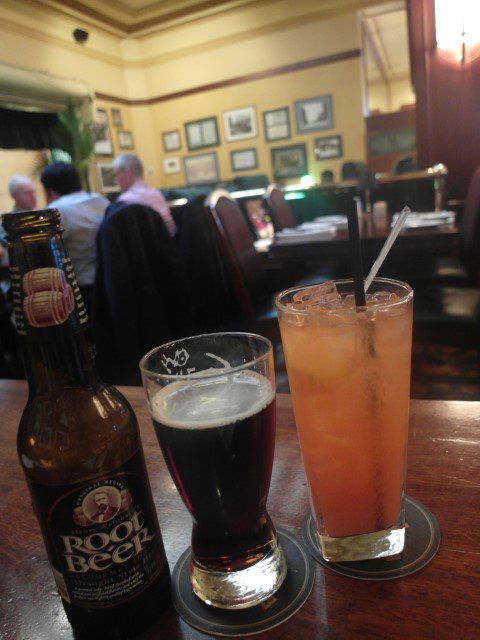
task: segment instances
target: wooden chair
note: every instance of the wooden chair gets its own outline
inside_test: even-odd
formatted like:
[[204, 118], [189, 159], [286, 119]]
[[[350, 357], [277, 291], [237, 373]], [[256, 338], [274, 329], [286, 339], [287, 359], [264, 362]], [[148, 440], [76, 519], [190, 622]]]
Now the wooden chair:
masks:
[[398, 276], [407, 280], [416, 288], [439, 286], [469, 288], [477, 288], [480, 282], [480, 165], [470, 180], [463, 212], [459, 226], [459, 242], [450, 256], [434, 257], [430, 263], [426, 262], [423, 256], [419, 256], [408, 265], [393, 263], [393, 268], [398, 272]]
[[251, 233], [245, 218], [238, 204], [225, 190], [215, 190], [206, 200], [205, 209], [215, 229], [221, 253], [229, 273], [231, 285], [237, 300], [243, 325], [241, 328], [266, 335], [274, 342], [279, 342], [280, 338], [274, 300], [277, 291], [293, 286], [305, 286], [328, 280], [328, 275], [323, 272], [312, 277], [299, 277], [288, 270], [283, 271], [276, 263], [270, 270], [255, 249]]
[[216, 231], [209, 216], [205, 215], [205, 196], [197, 196], [186, 204], [176, 207], [177, 241], [183, 265], [186, 271], [196, 334], [209, 333], [223, 330], [238, 314], [238, 305], [233, 294], [228, 274], [219, 245]]
[[219, 247], [229, 274], [232, 287], [239, 306], [243, 322], [267, 324], [276, 319], [270, 298], [268, 301], [266, 275], [260, 257], [254, 247], [251, 233], [244, 216], [237, 202], [225, 190], [216, 190], [208, 196], [205, 205], [206, 211], [214, 227]]
[[279, 231], [285, 228], [295, 228], [298, 224], [290, 205], [285, 199], [282, 191], [277, 185], [271, 184], [267, 189], [265, 196], [265, 202], [273, 223], [275, 230]]
[[474, 173], [470, 181], [460, 227], [460, 254], [465, 264], [470, 281], [479, 284], [480, 260], [480, 165]]
[[427, 341], [459, 346], [476, 348], [480, 351], [480, 300], [479, 281], [480, 259], [480, 166], [475, 172], [470, 182], [460, 229], [460, 259], [455, 257], [445, 260], [438, 260], [434, 274], [429, 277], [414, 279], [415, 301], [414, 310], [415, 330], [414, 335], [418, 341]]

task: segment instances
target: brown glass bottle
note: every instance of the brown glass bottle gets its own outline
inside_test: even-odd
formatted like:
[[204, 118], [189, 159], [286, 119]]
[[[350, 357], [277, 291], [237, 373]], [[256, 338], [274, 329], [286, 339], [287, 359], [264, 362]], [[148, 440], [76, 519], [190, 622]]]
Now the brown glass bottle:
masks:
[[18, 451], [43, 535], [53, 573], [69, 620], [78, 634], [90, 638], [116, 638], [129, 637], [149, 625], [170, 601], [170, 576], [145, 465], [136, 418], [130, 405], [117, 389], [99, 381], [85, 330], [87, 319], [72, 267], [62, 243], [59, 214], [54, 209], [5, 215], [3, 221], [8, 240], [17, 327], [29, 386], [28, 400], [20, 421], [18, 436]]

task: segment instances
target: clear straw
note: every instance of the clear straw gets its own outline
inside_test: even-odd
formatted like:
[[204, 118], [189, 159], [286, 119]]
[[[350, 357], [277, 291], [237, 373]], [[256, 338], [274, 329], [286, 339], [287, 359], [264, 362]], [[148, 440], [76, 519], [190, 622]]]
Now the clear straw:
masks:
[[405, 206], [392, 229], [369, 273], [365, 281], [364, 289], [366, 293], [370, 285], [385, 259], [393, 244], [400, 232], [404, 224], [406, 219], [411, 212], [410, 207]]

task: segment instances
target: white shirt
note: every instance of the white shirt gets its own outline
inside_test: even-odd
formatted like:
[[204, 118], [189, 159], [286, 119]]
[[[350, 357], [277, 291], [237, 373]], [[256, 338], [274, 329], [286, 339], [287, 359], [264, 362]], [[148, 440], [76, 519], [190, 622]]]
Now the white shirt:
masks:
[[60, 214], [61, 223], [64, 228], [63, 239], [74, 269], [79, 287], [84, 287], [93, 284], [95, 279], [96, 257], [96, 238], [99, 227], [103, 220], [106, 207], [109, 205], [109, 201], [98, 194], [79, 191], [60, 197], [49, 204], [49, 208], [57, 208]]

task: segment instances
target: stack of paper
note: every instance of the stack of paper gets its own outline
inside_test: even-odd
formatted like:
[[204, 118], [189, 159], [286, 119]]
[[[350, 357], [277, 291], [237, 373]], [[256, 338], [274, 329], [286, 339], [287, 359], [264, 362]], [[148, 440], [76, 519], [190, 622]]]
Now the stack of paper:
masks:
[[335, 227], [329, 224], [317, 224], [312, 228], [303, 228], [303, 225], [294, 229], [287, 228], [275, 234], [275, 242], [278, 244], [283, 244], [305, 242], [313, 241], [321, 239], [328, 239], [335, 235], [336, 231]]
[[[453, 224], [455, 221], [455, 213], [450, 211], [441, 211], [437, 212], [413, 212], [408, 215], [404, 224], [404, 229], [426, 228], [431, 227], [435, 227]], [[396, 213], [392, 219], [392, 226], [394, 225], [400, 214]]]

